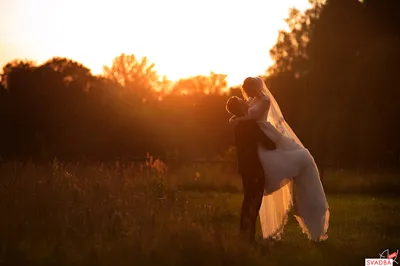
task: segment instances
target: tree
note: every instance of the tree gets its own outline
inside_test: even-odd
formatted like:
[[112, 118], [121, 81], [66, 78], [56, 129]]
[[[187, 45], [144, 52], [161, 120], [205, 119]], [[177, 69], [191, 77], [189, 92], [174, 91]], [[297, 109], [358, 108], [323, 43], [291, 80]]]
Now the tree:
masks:
[[33, 61], [25, 60], [15, 60], [8, 63], [3, 67], [2, 72], [0, 76], [0, 79], [1, 83], [5, 89], [9, 89], [10, 85], [10, 76], [15, 74], [24, 72], [28, 72], [35, 67], [35, 63]]
[[61, 74], [61, 78], [64, 80], [65, 85], [73, 89], [84, 91], [88, 91], [90, 88], [92, 77], [91, 70], [80, 63], [66, 58], [55, 57], [40, 65], [44, 69], [49, 68], [55, 72]]
[[156, 71], [154, 69], [155, 65], [154, 63], [150, 63], [146, 57], [144, 57], [140, 60], [136, 58], [135, 54], [126, 55], [124, 53], [114, 59], [111, 67], [104, 66], [103, 71], [105, 77], [113, 81], [130, 90], [133, 90], [139, 97], [146, 98], [154, 94], [154, 90], [159, 89], [159, 78]]
[[[385, 1], [372, 0], [366, 1], [350, 0], [329, 0], [322, 4], [315, 4], [313, 8], [302, 14], [295, 10], [291, 11], [287, 22], [289, 30], [280, 32], [277, 44], [271, 49], [271, 55], [277, 63], [268, 70], [268, 84], [281, 104], [290, 123], [296, 125], [300, 136], [316, 157], [319, 165], [336, 166], [369, 167], [373, 165], [381, 165], [390, 160], [386, 155], [389, 149], [393, 158], [399, 158], [399, 145], [387, 140], [396, 138], [393, 134], [395, 126], [392, 122], [398, 117], [399, 110], [394, 100], [396, 92], [399, 88], [399, 82], [397, 77], [399, 53], [395, 47], [399, 46], [399, 23], [394, 23], [398, 18], [394, 15], [399, 9], [398, 1], [389, 0]], [[379, 126], [370, 121], [380, 121]]]
[[186, 78], [178, 80], [174, 85], [171, 92], [174, 94], [182, 95], [203, 94], [222, 94], [227, 87], [227, 83], [226, 79], [227, 75], [222, 74], [218, 74], [211, 72], [209, 76], [201, 75]]
[[285, 21], [288, 27], [288, 31], [283, 30], [279, 31], [277, 43], [270, 49], [270, 57], [274, 60], [274, 64], [267, 71], [268, 76], [275, 76], [285, 72], [285, 73], [290, 72], [297, 78], [307, 74], [310, 70], [309, 59], [309, 51], [308, 47], [311, 35], [313, 34], [314, 27], [322, 7], [320, 3], [315, 3], [314, 7], [306, 10], [303, 14], [298, 9], [292, 8], [289, 11], [289, 17]]

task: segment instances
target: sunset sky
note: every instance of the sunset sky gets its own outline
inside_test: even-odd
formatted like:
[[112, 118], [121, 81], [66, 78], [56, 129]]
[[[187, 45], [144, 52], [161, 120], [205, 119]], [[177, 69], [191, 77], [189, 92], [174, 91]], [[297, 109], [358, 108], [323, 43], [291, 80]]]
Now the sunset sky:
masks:
[[272, 62], [269, 56], [269, 50], [276, 41], [278, 30], [285, 26], [283, 19], [287, 16], [289, 7], [296, 7], [302, 10], [309, 7], [308, 0], [249, 0], [243, 1], [213, 0], [112, 0], [0, 0], [0, 66], [14, 59], [29, 59], [40, 63], [54, 56], [64, 56], [78, 61], [91, 68], [94, 74], [102, 73], [102, 65], [110, 65], [113, 58], [124, 52], [134, 54], [139, 57], [146, 56], [154, 63], [159, 74], [166, 75], [173, 80], [183, 77], [200, 74], [207, 74], [211, 71], [227, 74], [230, 85], [239, 84], [246, 76], [262, 74]]

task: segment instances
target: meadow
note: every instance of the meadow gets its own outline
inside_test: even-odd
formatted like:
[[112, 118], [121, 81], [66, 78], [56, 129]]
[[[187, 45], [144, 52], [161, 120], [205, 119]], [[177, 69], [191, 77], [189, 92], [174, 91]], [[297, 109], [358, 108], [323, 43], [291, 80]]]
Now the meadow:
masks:
[[238, 238], [238, 228], [241, 200], [241, 181], [233, 166], [209, 165], [188, 165], [172, 168], [150, 157], [145, 164], [123, 164], [118, 162], [111, 164], [94, 164], [82, 163], [64, 164], [55, 160], [50, 164], [17, 163], [4, 163], [0, 165], [0, 265], [7, 265], [229, 265], [364, 265], [364, 258], [378, 257], [379, 253], [389, 248], [391, 252], [400, 247], [400, 220], [399, 175], [391, 173], [367, 173], [339, 170], [328, 170], [323, 180], [331, 212], [329, 239], [321, 243], [312, 243], [301, 233], [292, 214], [281, 241], [267, 241], [262, 239], [259, 230], [256, 245], [245, 244]]

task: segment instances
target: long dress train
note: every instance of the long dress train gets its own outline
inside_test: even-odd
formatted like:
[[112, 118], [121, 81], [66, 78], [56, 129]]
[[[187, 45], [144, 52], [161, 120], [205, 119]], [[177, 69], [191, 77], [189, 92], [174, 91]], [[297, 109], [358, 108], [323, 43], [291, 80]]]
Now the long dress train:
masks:
[[[277, 150], [266, 150], [259, 146], [259, 157], [265, 173], [266, 182], [264, 198], [259, 212], [262, 231], [264, 238], [281, 238], [283, 230], [288, 218], [288, 213], [294, 205], [294, 214], [302, 230], [311, 240], [318, 241], [327, 239], [327, 231], [329, 223], [329, 208], [321, 181], [320, 180], [318, 169], [312, 156], [308, 150], [292, 139], [282, 135], [274, 126], [269, 123], [265, 117], [263, 117], [257, 121], [264, 133], [274, 141], [277, 147]], [[249, 113], [255, 113], [259, 111], [258, 105], [258, 101], [251, 101], [249, 109]]]

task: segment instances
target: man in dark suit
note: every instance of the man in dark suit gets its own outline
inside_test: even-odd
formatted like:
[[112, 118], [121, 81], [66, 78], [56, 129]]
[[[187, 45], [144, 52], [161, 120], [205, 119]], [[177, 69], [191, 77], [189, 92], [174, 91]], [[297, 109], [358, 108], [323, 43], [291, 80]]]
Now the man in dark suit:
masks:
[[[258, 144], [263, 145], [266, 149], [271, 150], [276, 149], [275, 143], [267, 137], [254, 120], [239, 121], [234, 127], [234, 139], [237, 150], [237, 158], [238, 172], [242, 178], [244, 196], [242, 204], [240, 224], [240, 230], [243, 237], [251, 242], [254, 241], [256, 224], [257, 219], [263, 196], [265, 181], [264, 172], [258, 156]], [[247, 114], [248, 107], [245, 101], [237, 97], [230, 97], [226, 104], [226, 110], [233, 115], [239, 117]]]

